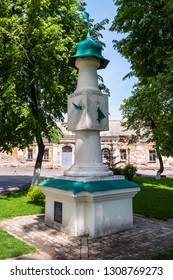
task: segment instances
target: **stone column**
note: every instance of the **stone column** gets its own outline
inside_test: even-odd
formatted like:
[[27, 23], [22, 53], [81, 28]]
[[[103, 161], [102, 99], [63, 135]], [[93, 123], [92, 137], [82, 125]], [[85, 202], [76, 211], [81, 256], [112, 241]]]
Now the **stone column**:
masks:
[[[94, 177], [98, 176], [102, 177], [112, 175], [112, 171], [108, 170], [108, 168], [102, 163], [102, 159], [100, 139], [100, 130], [108, 130], [108, 104], [107, 96], [101, 93], [98, 86], [97, 68], [100, 66], [100, 60], [96, 58], [92, 57], [85, 57], [83, 58], [77, 58], [75, 62], [76, 66], [79, 70], [77, 88], [73, 94], [69, 96], [68, 103], [68, 129], [74, 131], [76, 140], [75, 143], [75, 161], [69, 170], [65, 171], [64, 176], [84, 177]], [[104, 107], [104, 117], [106, 121], [98, 118], [98, 108]]]

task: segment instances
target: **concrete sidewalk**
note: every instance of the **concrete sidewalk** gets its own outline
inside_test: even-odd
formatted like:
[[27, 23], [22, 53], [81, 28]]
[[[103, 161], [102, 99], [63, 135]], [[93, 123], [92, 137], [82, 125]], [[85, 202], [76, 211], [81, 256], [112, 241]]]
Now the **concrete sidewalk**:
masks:
[[154, 219], [149, 219], [140, 215], [134, 215], [134, 224], [133, 228], [128, 230], [102, 237], [98, 238], [82, 237], [72, 237], [54, 229], [47, 227], [44, 222], [44, 215], [30, 215], [32, 216], [17, 217], [1, 221], [0, 225], [11, 234], [31, 244], [34, 244], [39, 249], [40, 254], [27, 255], [19, 257], [15, 259], [26, 259], [69, 260], [111, 260], [115, 259], [120, 260], [134, 260], [149, 259], [152, 254], [167, 248], [171, 245], [173, 245], [173, 220], [166, 221], [162, 221]]

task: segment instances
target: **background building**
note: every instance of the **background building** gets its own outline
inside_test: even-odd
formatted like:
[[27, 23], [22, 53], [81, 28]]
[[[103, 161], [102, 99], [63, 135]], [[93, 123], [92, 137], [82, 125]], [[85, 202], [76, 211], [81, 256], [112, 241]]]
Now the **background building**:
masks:
[[[140, 139], [137, 143], [129, 145], [128, 142], [130, 137], [133, 132], [131, 131], [125, 131], [120, 122], [121, 121], [111, 120], [109, 122], [109, 131], [105, 131], [100, 133], [101, 139], [101, 146], [102, 150], [103, 162], [118, 162], [118, 166], [123, 166], [129, 163], [135, 165], [138, 169], [153, 170], [157, 170], [159, 167], [159, 163], [153, 143], [147, 143], [146, 139]], [[61, 129], [65, 137], [60, 139], [60, 144], [48, 143], [46, 139], [44, 139], [45, 149], [43, 160], [43, 166], [50, 168], [62, 168], [65, 170], [69, 168], [73, 164], [74, 160], [75, 142], [75, 138], [73, 133], [68, 131], [67, 123], [58, 123], [58, 125]], [[27, 148], [23, 150], [19, 150], [18, 148], [14, 148], [12, 154], [0, 153], [0, 166], [34, 166], [37, 154], [37, 144], [33, 143]], [[163, 159], [165, 170], [172, 170], [173, 166], [173, 158], [169, 157], [163, 157]]]

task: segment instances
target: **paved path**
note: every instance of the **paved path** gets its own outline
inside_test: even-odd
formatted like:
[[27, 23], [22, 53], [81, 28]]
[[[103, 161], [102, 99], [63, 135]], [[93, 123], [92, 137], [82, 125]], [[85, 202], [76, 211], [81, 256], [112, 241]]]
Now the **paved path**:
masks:
[[17, 259], [43, 259], [66, 260], [111, 260], [116, 259], [121, 260], [149, 259], [152, 254], [168, 247], [173, 244], [173, 219], [166, 222], [154, 219], [149, 219], [139, 215], [134, 215], [134, 224], [133, 228], [125, 231], [98, 238], [78, 237], [72, 237], [56, 230], [46, 226], [44, 222], [44, 215], [31, 215], [33, 216], [17, 217], [1, 221], [0, 226], [15, 236], [20, 238], [36, 246], [40, 250], [41, 254], [23, 256]]

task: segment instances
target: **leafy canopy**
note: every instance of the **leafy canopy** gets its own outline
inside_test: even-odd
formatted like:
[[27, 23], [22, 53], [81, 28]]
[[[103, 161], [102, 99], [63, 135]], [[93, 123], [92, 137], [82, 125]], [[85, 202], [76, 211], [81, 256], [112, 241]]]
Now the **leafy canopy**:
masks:
[[[12, 148], [17, 146], [22, 149], [33, 142], [34, 138], [39, 139], [44, 136], [49, 140], [59, 141], [57, 136], [61, 133], [56, 124], [56, 120], [63, 120], [63, 115], [66, 111], [67, 105], [67, 95], [74, 91], [76, 85], [77, 71], [68, 65], [69, 55], [73, 53], [77, 42], [85, 38], [87, 30], [87, 25], [78, 11], [85, 9], [85, 2], [76, 0], [1, 0], [0, 3], [0, 125], [1, 129], [0, 134], [0, 149], [4, 151], [11, 151]], [[97, 38], [101, 35], [101, 30], [107, 22], [107, 19], [96, 26], [93, 32]]]
[[167, 63], [172, 55], [173, 51], [172, 46], [173, 20], [173, 4], [172, 0], [114, 0], [115, 4], [117, 7], [117, 14], [114, 19], [111, 29], [112, 31], [116, 31], [127, 35], [127, 36], [118, 41], [114, 39], [114, 46], [130, 63], [132, 71], [129, 74], [129, 76], [134, 75], [138, 77], [141, 82], [147, 82], [148, 77], [152, 77], [163, 71], [167, 65]]
[[131, 68], [131, 72], [125, 77], [129, 77], [133, 75], [137, 77], [139, 81], [134, 87], [132, 94], [129, 98], [125, 99], [121, 108], [123, 116], [123, 123], [127, 129], [134, 129], [138, 137], [147, 137], [149, 141], [155, 141], [157, 150], [160, 154], [169, 156], [173, 155], [173, 150], [172, 146], [173, 138], [173, 127], [172, 123], [173, 111], [173, 97], [172, 93], [173, 87], [173, 79], [172, 75], [173, 71], [173, 4], [172, 0], [119, 0], [114, 1], [117, 6], [117, 14], [110, 29], [127, 35], [118, 41], [114, 40], [114, 47], [130, 62]]

